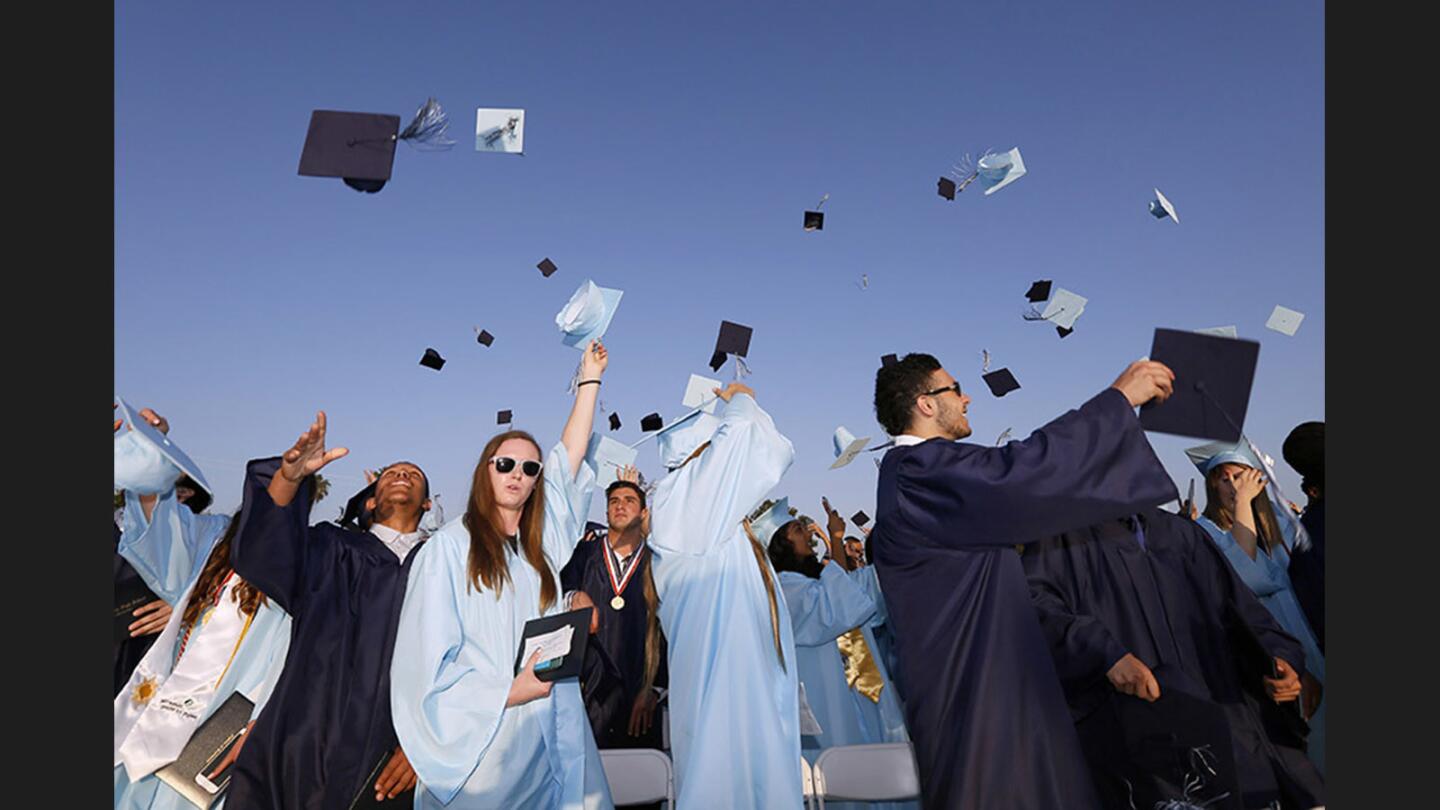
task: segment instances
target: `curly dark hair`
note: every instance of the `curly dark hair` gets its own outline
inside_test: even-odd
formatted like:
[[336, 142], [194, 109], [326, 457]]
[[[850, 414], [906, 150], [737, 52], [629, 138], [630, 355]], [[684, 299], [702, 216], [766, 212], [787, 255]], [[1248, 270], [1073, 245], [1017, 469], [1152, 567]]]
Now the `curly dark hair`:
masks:
[[926, 390], [932, 373], [941, 369], [939, 361], [932, 355], [921, 353], [909, 353], [898, 361], [882, 367], [876, 373], [874, 405], [877, 420], [890, 436], [902, 435], [909, 427], [912, 417], [915, 399]]
[[637, 484], [633, 482], [624, 480], [616, 480], [607, 486], [605, 491], [607, 502], [616, 489], [627, 488], [634, 490], [638, 497], [642, 509], [647, 508], [645, 491]]

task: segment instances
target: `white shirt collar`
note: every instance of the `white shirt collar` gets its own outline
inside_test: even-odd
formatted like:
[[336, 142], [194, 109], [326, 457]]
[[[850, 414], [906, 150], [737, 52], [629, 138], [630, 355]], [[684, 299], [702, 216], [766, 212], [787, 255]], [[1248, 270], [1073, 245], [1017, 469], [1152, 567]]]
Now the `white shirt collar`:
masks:
[[894, 437], [893, 441], [895, 446], [908, 446], [921, 443], [926, 440], [918, 436], [907, 434], [903, 434]]
[[370, 526], [369, 531], [374, 535], [403, 562], [408, 553], [419, 541], [422, 535], [420, 531], [404, 533], [376, 522]]

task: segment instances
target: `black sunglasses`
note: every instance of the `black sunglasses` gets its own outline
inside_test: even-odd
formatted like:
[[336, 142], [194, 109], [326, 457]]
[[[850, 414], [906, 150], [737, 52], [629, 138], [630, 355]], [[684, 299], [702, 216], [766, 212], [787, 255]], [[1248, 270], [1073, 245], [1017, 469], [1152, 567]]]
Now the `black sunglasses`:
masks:
[[958, 396], [962, 394], [959, 382], [957, 381], [951, 384], [951, 385], [924, 392], [922, 395], [929, 396], [939, 395], [947, 391], [953, 391]]
[[[508, 457], [495, 457], [490, 460], [500, 474], [509, 474], [515, 467], [518, 460]], [[522, 473], [527, 477], [534, 478], [540, 474], [542, 466], [539, 462], [531, 460], [520, 462]]]

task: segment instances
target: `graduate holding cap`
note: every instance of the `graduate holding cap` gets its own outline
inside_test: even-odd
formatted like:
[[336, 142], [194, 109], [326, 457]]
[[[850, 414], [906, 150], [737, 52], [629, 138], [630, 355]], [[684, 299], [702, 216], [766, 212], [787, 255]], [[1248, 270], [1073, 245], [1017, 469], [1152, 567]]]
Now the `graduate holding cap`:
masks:
[[517, 676], [514, 665], [527, 621], [567, 610], [558, 575], [583, 533], [595, 480], [594, 470], [584, 462], [602, 378], [609, 356], [597, 340], [584, 345], [574, 404], [559, 441], [543, 457], [540, 444], [525, 431], [507, 430], [487, 441], [475, 468], [465, 514], [435, 532], [420, 551], [411, 571], [390, 673], [396, 732], [420, 779], [415, 808], [608, 808], [613, 806], [577, 680], [541, 681], [534, 672], [540, 651], [530, 656]]
[[200, 725], [233, 694], [240, 693], [254, 705], [254, 715], [265, 706], [285, 662], [292, 618], [232, 568], [230, 555], [238, 523], [223, 516], [196, 514], [178, 502], [177, 483], [184, 476], [198, 488], [204, 480], [187, 456], [168, 439], [169, 422], [148, 408], [136, 412], [122, 402], [130, 429], [116, 439], [116, 485], [126, 492], [124, 526], [117, 550], [158, 597], [176, 606], [163, 630], [114, 699], [114, 808], [190, 808], [190, 801], [156, 776], [156, 771], [176, 760]]
[[799, 692], [794, 639], [785, 595], [763, 548], [745, 519], [779, 481], [794, 459], [793, 444], [777, 431], [769, 415], [757, 405], [750, 387], [735, 382], [713, 392], [725, 403], [716, 416], [697, 410], [662, 430], [658, 442], [662, 461], [670, 472], [652, 492], [652, 571], [659, 599], [659, 618], [669, 647], [670, 731], [678, 807], [771, 808], [801, 806]]
[[1043, 810], [1099, 807], [1054, 664], [1033, 609], [1016, 546], [1071, 527], [1119, 517], [1178, 498], [1178, 492], [1145, 437], [1133, 408], [1171, 393], [1174, 379], [1169, 369], [1157, 362], [1135, 362], [1109, 387], [1078, 408], [1037, 429], [1028, 439], [994, 447], [958, 442], [972, 434], [966, 412], [971, 401], [932, 355], [911, 354], [877, 371], [874, 400], [877, 418], [896, 443], [881, 461], [872, 544], [873, 559], [896, 640], [907, 727], [915, 746], [923, 805], [928, 808]]

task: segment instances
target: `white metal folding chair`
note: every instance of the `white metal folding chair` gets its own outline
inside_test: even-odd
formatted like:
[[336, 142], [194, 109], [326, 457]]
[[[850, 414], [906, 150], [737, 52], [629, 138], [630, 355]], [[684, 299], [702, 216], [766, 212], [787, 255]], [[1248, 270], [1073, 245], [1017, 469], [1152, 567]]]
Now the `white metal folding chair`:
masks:
[[816, 787], [812, 771], [812, 767], [802, 755], [800, 759], [800, 767], [802, 778], [802, 791], [806, 810], [811, 810], [814, 806], [815, 801]]
[[675, 801], [673, 768], [669, 756], [657, 749], [607, 749], [599, 751], [614, 804], [619, 805], [666, 801], [666, 810], [673, 810]]
[[820, 810], [824, 810], [826, 799], [841, 801], [900, 801], [920, 798], [919, 776], [911, 743], [884, 743], [832, 747], [821, 752], [814, 766], [814, 791]]

